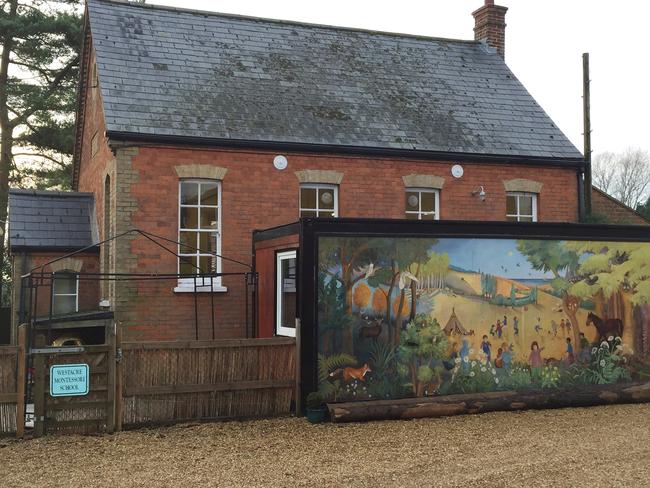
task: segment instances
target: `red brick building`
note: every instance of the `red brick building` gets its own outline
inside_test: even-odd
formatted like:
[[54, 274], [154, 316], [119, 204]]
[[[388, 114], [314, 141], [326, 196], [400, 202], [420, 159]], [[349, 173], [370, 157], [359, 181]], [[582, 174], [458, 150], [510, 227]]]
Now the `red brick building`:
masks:
[[[87, 222], [95, 243], [116, 238], [96, 248], [95, 263], [83, 261], [81, 273], [98, 267], [102, 273], [177, 273], [184, 276], [150, 283], [110, 281], [95, 282], [97, 297], [105, 299], [130, 340], [211, 339], [210, 323], [216, 312], [216, 337], [243, 337], [244, 282], [240, 276], [219, 276], [198, 291], [202, 305], [198, 311], [199, 331], [192, 325], [196, 299], [193, 273], [241, 273], [253, 264], [252, 231], [294, 222], [301, 216], [369, 217], [450, 220], [578, 222], [581, 214], [583, 157], [524, 88], [504, 62], [506, 9], [488, 1], [475, 12], [475, 41], [451, 40], [236, 16], [106, 0], [89, 0], [85, 18], [85, 33], [79, 92], [73, 190], [93, 194], [93, 211]], [[12, 249], [15, 257], [58, 251], [47, 244], [21, 247], [19, 231], [12, 226]], [[116, 237], [136, 228], [165, 238], [179, 258], [139, 235]], [[260, 276], [260, 296], [271, 292], [275, 277]], [[33, 256], [28, 266], [15, 260], [16, 269], [30, 269], [36, 262]], [[290, 243], [280, 242], [272, 251], [287, 250]]]

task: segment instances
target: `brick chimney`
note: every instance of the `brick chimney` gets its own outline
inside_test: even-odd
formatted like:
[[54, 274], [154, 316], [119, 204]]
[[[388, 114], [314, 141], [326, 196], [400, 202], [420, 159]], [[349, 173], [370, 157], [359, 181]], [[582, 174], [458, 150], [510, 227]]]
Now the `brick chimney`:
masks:
[[494, 4], [494, 0], [485, 0], [485, 5], [472, 13], [475, 23], [474, 31], [475, 35], [475, 40], [484, 41], [490, 46], [496, 49], [499, 55], [503, 58], [505, 57], [505, 15], [508, 9], [507, 7], [499, 6]]

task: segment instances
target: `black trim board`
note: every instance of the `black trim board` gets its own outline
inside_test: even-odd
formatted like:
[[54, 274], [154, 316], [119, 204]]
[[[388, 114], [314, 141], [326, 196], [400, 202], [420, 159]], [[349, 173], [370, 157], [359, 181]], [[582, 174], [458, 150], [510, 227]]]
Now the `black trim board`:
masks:
[[292, 223], [286, 224], [261, 230], [253, 230], [252, 239], [254, 244], [255, 243], [266, 241], [288, 236], [294, 235], [298, 236], [300, 229], [300, 222], [294, 222]]
[[81, 254], [87, 253], [90, 254], [100, 254], [100, 248], [98, 244], [91, 247], [83, 246], [85, 247], [67, 247], [45, 246], [9, 246], [12, 253], [22, 252], [29, 253], [55, 252], [58, 253], [67, 253], [83, 251]]
[[293, 142], [214, 138], [152, 134], [116, 131], [107, 131], [106, 135], [109, 140], [138, 143], [157, 143], [175, 145], [184, 145], [204, 147], [217, 147], [284, 151], [323, 154], [342, 154], [349, 155], [394, 157], [430, 160], [503, 164], [509, 164], [513, 163], [536, 166], [556, 166], [579, 169], [584, 167], [584, 158], [557, 158], [533, 156], [451, 152], [373, 147]]
[[641, 241], [650, 242], [650, 226], [638, 225], [616, 225], [557, 223], [537, 223], [465, 221], [414, 221], [406, 220], [333, 218], [323, 219], [305, 218], [300, 220], [299, 285], [298, 301], [300, 324], [299, 364], [300, 376], [299, 390], [303, 403], [307, 394], [317, 389], [317, 359], [318, 349], [317, 334], [318, 238], [326, 236], [383, 236], [448, 238], [452, 237], [518, 239], [544, 239], [614, 241], [620, 242]]

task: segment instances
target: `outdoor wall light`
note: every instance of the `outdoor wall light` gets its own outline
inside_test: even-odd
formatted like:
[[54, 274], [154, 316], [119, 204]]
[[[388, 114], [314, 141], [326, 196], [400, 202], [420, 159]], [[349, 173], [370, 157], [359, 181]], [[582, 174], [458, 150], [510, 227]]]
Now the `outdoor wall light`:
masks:
[[486, 194], [485, 190], [483, 186], [479, 186], [478, 188], [471, 192], [473, 196], [478, 196], [482, 202], [486, 200]]

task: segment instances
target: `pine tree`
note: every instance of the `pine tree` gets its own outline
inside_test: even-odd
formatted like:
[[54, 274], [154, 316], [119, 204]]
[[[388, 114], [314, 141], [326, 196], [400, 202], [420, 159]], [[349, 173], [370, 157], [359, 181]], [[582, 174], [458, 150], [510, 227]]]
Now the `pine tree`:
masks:
[[638, 204], [636, 208], [636, 211], [643, 215], [645, 218], [650, 219], [650, 197], [646, 200], [645, 204]]
[[[6, 230], [8, 193], [9, 185], [69, 188], [69, 166], [73, 147], [74, 115], [82, 33], [80, 0], [0, 0], [0, 143], [0, 224]], [[0, 239], [0, 269], [6, 269], [5, 240]], [[2, 284], [6, 278], [4, 274], [0, 279], [0, 297]]]

